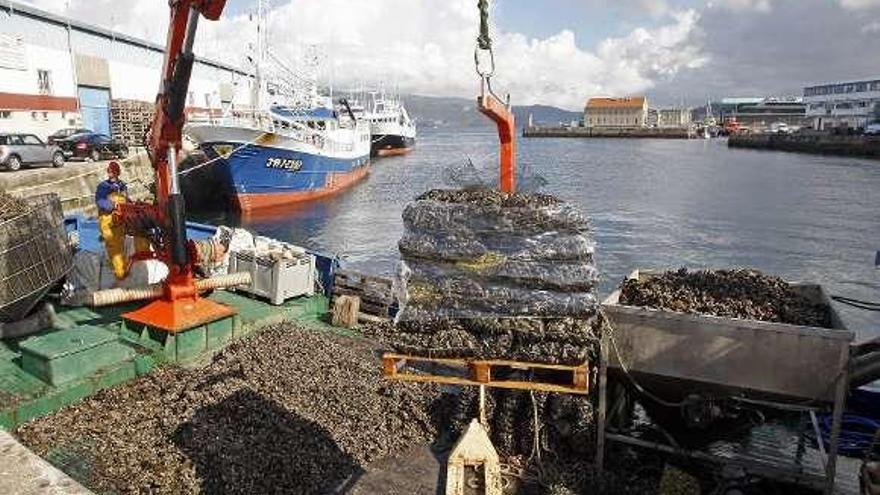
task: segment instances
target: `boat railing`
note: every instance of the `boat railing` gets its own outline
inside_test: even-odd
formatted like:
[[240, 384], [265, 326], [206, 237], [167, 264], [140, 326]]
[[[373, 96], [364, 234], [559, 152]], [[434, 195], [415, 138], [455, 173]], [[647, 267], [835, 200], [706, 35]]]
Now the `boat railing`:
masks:
[[[347, 141], [341, 141], [332, 137], [332, 133], [312, 128], [302, 123], [289, 121], [282, 123], [274, 119], [268, 112], [235, 112], [235, 113], [219, 116], [198, 115], [188, 119], [188, 123], [192, 125], [205, 124], [232, 127], [239, 127], [257, 129], [279, 135], [292, 140], [308, 144], [327, 152], [352, 152], [355, 148], [355, 144]], [[357, 132], [357, 125], [351, 132]]]

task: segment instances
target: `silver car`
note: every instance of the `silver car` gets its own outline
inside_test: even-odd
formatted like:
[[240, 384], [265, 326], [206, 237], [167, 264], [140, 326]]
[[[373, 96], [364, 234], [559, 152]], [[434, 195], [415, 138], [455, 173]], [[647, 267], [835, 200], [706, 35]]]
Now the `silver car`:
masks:
[[46, 144], [36, 136], [31, 134], [2, 133], [0, 137], [0, 165], [7, 170], [16, 171], [27, 165], [43, 163], [48, 163], [55, 167], [62, 167], [65, 163], [64, 155], [58, 146]]

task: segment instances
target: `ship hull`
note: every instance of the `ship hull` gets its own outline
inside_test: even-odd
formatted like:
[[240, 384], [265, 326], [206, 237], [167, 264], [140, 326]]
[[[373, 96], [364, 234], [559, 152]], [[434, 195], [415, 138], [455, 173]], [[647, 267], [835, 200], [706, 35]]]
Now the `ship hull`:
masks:
[[405, 154], [411, 151], [415, 145], [415, 138], [401, 135], [383, 134], [378, 135], [373, 135], [371, 152], [372, 156], [392, 156]]
[[314, 200], [337, 194], [368, 176], [370, 165], [368, 150], [340, 156], [328, 156], [317, 153], [313, 150], [284, 146], [248, 144], [238, 140], [219, 140], [215, 141], [202, 141], [199, 146], [208, 157], [219, 161], [228, 181], [230, 192], [238, 208], [244, 212]]

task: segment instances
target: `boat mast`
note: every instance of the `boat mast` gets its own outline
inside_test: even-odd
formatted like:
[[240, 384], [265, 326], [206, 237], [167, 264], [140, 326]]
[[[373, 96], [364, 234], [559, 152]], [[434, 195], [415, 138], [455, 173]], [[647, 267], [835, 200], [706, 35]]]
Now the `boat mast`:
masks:
[[263, 86], [262, 73], [262, 69], [264, 62], [264, 49], [262, 29], [263, 15], [263, 4], [262, 0], [258, 0], [257, 5], [258, 6], [256, 31], [257, 35], [257, 48], [255, 74], [255, 82], [254, 105], [256, 110], [261, 109], [261, 103]]

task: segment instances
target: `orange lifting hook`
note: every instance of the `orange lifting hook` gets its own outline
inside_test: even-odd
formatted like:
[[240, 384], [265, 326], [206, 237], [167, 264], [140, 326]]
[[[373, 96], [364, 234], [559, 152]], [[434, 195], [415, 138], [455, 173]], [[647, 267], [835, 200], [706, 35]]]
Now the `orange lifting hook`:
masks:
[[500, 188], [503, 192], [512, 193], [516, 191], [516, 170], [515, 121], [514, 114], [508, 105], [502, 102], [492, 94], [485, 92], [485, 83], [483, 93], [477, 98], [478, 107], [481, 112], [495, 122], [498, 132], [500, 144]]

